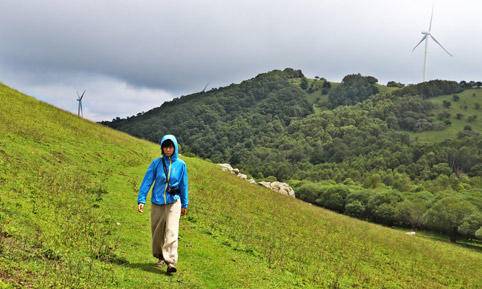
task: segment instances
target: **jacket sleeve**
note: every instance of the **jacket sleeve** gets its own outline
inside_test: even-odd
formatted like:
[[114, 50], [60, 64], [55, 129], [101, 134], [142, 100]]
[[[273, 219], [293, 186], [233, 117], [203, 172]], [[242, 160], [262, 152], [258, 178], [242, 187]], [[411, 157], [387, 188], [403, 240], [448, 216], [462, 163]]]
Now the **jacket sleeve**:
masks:
[[183, 172], [180, 188], [181, 192], [180, 196], [181, 200], [181, 207], [183, 208], [187, 208], [188, 206], [188, 176], [187, 167], [184, 163], [182, 174]]
[[147, 195], [155, 179], [156, 164], [156, 160], [154, 160], [150, 165], [147, 170], [144, 177], [141, 185], [139, 191], [137, 200], [138, 204], [141, 203], [145, 204]]

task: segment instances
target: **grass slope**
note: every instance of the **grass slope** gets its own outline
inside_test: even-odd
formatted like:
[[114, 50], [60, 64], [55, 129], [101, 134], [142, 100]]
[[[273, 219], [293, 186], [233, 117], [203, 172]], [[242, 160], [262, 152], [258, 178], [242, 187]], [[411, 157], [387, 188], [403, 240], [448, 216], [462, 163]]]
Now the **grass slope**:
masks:
[[[460, 97], [460, 101], [453, 101], [452, 95], [445, 95], [427, 99], [431, 102], [436, 105], [436, 108], [432, 111], [435, 116], [442, 112], [446, 112], [450, 113], [450, 117], [451, 125], [443, 130], [435, 131], [430, 131], [410, 133], [414, 138], [418, 138], [420, 141], [433, 142], [439, 142], [449, 138], [455, 138], [458, 132], [462, 131], [466, 125], [470, 125], [473, 131], [482, 132], [482, 109], [475, 109], [476, 102], [482, 105], [482, 89], [468, 89], [456, 94]], [[448, 108], [444, 108], [443, 101], [449, 101], [453, 104]], [[475, 120], [471, 122], [468, 121], [468, 117], [472, 115], [477, 116]], [[458, 112], [464, 116], [460, 119], [457, 119]]]
[[406, 235], [395, 230], [349, 218], [258, 187], [221, 171], [216, 165], [196, 158], [183, 157], [189, 166], [191, 212], [181, 220], [179, 273], [169, 277], [153, 266], [154, 259], [150, 255], [149, 207], [144, 214], [136, 214], [136, 191], [148, 164], [159, 152], [158, 146], [81, 119], [4, 86], [0, 86], [0, 244], [0, 288], [18, 287], [141, 288], [296, 288], [476, 288], [482, 284], [482, 253], [444, 243]]

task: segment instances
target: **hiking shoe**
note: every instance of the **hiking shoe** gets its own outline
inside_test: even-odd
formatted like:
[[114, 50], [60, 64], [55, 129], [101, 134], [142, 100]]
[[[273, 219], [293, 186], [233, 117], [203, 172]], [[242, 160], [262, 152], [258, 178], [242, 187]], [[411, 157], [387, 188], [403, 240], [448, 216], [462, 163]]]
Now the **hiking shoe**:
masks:
[[170, 264], [169, 264], [167, 268], [167, 273], [170, 274], [177, 272], [177, 271], [176, 267]]
[[160, 258], [156, 264], [157, 267], [162, 267], [166, 264], [165, 260], [161, 259]]

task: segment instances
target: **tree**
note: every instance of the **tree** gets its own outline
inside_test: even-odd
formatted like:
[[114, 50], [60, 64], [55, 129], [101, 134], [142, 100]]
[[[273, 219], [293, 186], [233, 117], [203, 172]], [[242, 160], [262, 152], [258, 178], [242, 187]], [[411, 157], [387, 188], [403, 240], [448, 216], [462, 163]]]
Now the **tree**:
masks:
[[301, 80], [300, 86], [303, 90], [307, 90], [309, 84], [308, 83], [307, 79], [304, 76]]
[[367, 207], [369, 212], [374, 220], [378, 222], [390, 225], [396, 221], [397, 217], [397, 212], [396, 207], [398, 202], [402, 201], [402, 197], [398, 193], [394, 192], [384, 192], [380, 193], [376, 193], [369, 198]]
[[461, 226], [468, 216], [475, 213], [476, 211], [475, 207], [467, 201], [454, 197], [447, 197], [438, 201], [428, 210], [426, 212], [423, 217], [424, 224], [428, 227], [437, 231], [448, 234], [451, 242], [456, 242], [457, 237], [459, 234], [459, 226]]
[[475, 237], [480, 240], [482, 240], [482, 227], [480, 227], [475, 233]]
[[399, 82], [392, 81], [388, 81], [387, 83], [387, 87], [392, 87], [401, 88], [405, 86], [405, 85]]
[[460, 92], [464, 89], [463, 85], [459, 84], [455, 81], [437, 80], [432, 80], [427, 82], [423, 82], [415, 85], [409, 85], [402, 88], [393, 93], [398, 96], [419, 95], [425, 98], [429, 98], [434, 97], [440, 95], [456, 93]]
[[397, 204], [397, 214], [398, 212], [397, 221], [402, 225], [410, 226], [413, 228], [418, 228], [422, 227], [423, 221], [423, 215], [427, 208], [425, 202], [422, 200], [417, 200], [416, 202], [408, 200], [405, 200]]
[[380, 174], [376, 173], [372, 174], [368, 177], [368, 185], [370, 188], [374, 188], [378, 187], [378, 186], [381, 182], [381, 178]]
[[351, 74], [344, 77], [341, 84], [334, 89], [330, 90], [329, 97], [329, 103], [331, 108], [341, 105], [352, 105], [363, 101], [368, 98], [372, 95], [378, 93], [378, 89], [375, 84], [378, 80], [376, 78], [369, 76], [363, 76], [359, 74]]
[[458, 228], [458, 231], [462, 234], [469, 237], [474, 238], [476, 237], [475, 233], [482, 225], [482, 214], [477, 212], [478, 213], [475, 213], [465, 217], [462, 223]]
[[361, 217], [364, 215], [365, 211], [365, 207], [360, 201], [356, 200], [354, 200], [346, 205], [345, 208], [345, 213], [351, 216], [357, 217]]
[[472, 122], [476, 120], [477, 116], [478, 115], [472, 115], [468, 117], [467, 120], [468, 122]]

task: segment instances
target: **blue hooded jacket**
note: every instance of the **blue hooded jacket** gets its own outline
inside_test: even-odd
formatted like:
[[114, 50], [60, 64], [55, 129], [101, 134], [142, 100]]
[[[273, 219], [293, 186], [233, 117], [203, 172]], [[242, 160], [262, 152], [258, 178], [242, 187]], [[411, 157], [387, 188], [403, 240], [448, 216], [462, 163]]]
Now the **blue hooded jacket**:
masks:
[[[146, 204], [146, 198], [153, 182], [155, 182], [152, 192], [151, 203], [158, 205], [162, 205], [174, 203], [180, 199], [182, 208], [188, 208], [188, 179], [187, 168], [185, 162], [178, 158], [178, 144], [174, 135], [166, 135], [160, 140], [161, 148], [163, 142], [170, 139], [174, 145], [174, 151], [171, 157], [168, 157], [163, 155], [159, 158], [154, 159], [148, 168], [141, 185], [138, 195], [138, 203]], [[179, 195], [173, 195], [167, 192], [167, 181], [168, 177], [170, 187], [177, 187], [181, 190]], [[165, 161], [168, 175], [167, 177], [163, 168], [162, 157]]]

